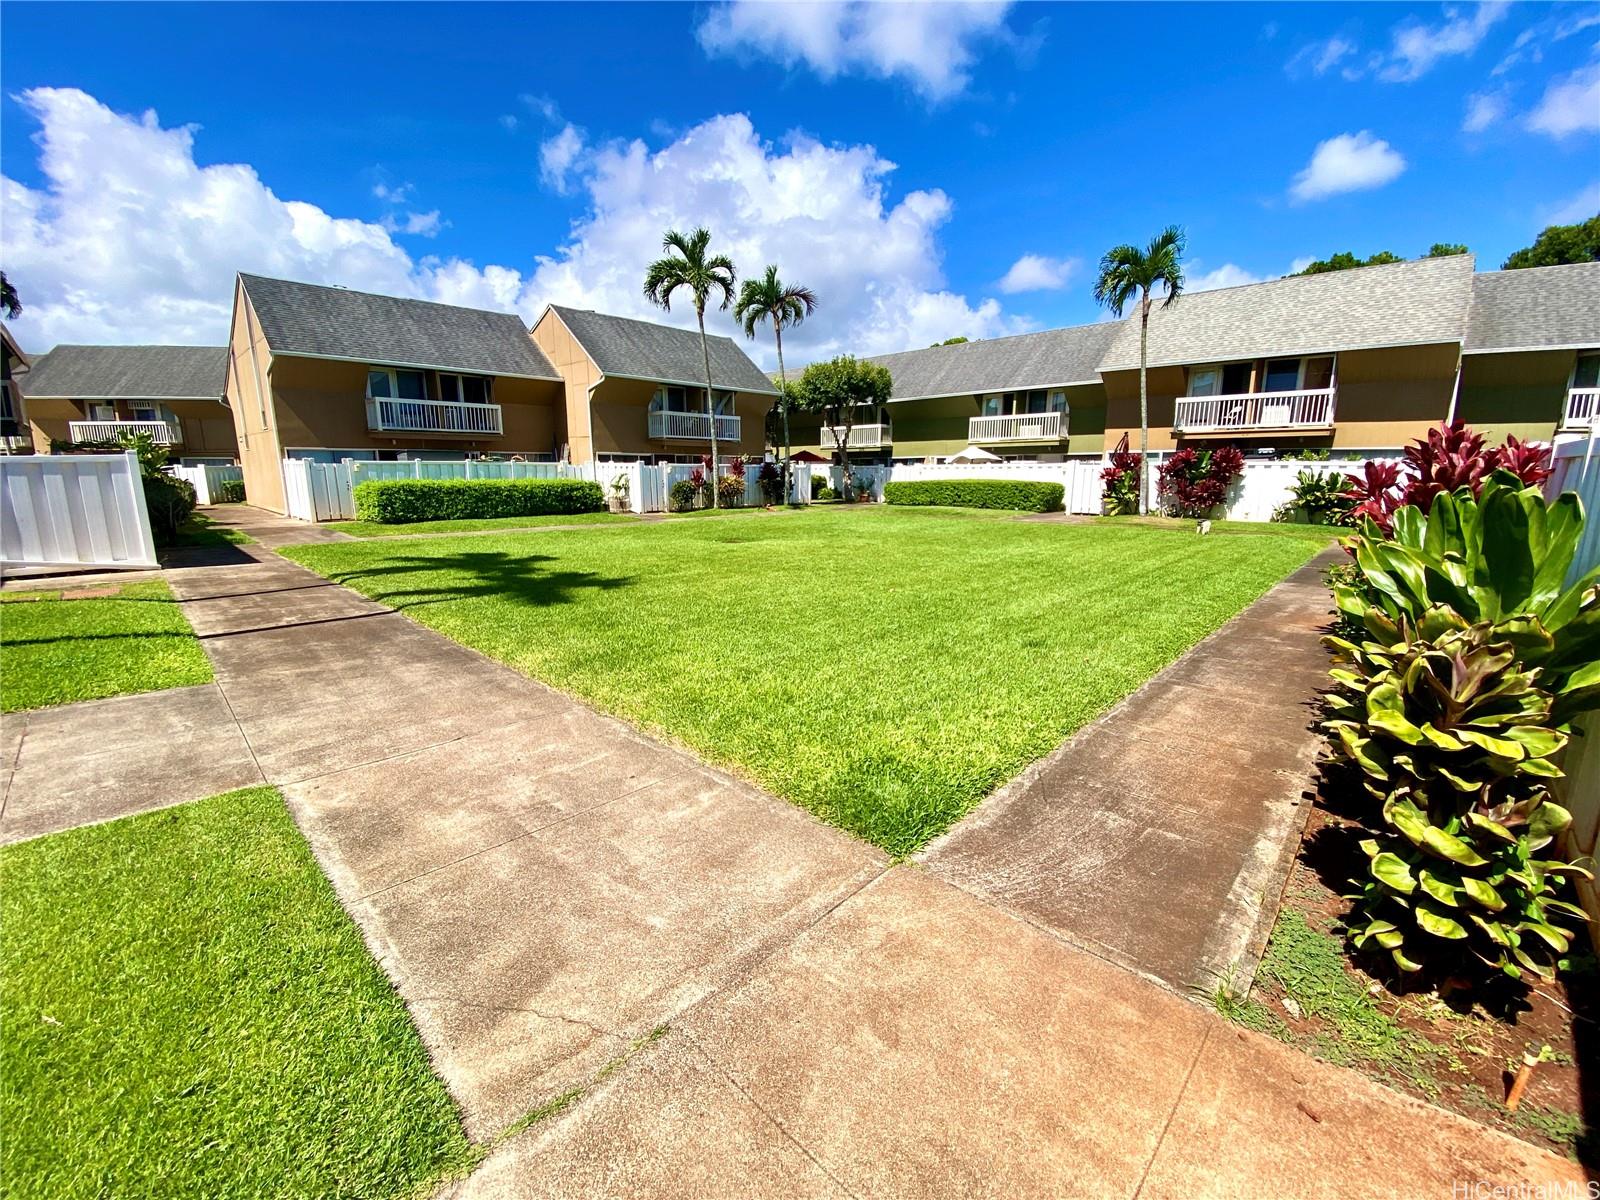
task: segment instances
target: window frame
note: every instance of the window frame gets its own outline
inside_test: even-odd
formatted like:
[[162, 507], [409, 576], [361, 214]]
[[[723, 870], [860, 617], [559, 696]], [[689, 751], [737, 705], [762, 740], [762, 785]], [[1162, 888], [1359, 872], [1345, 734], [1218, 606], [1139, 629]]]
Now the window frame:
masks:
[[[492, 377], [473, 373], [456, 371], [448, 372], [436, 372], [440, 402], [466, 404], [492, 404]], [[483, 400], [471, 400], [466, 397], [466, 388], [468, 379], [481, 382], [483, 390]], [[446, 395], [447, 390], [453, 391], [453, 395]], [[447, 388], [447, 379], [451, 386]]]
[[[429, 398], [427, 394], [427, 372], [419, 369], [368, 365], [365, 386], [368, 399], [387, 400], [409, 403], [426, 402]], [[408, 397], [400, 394], [398, 379], [402, 374], [415, 376], [420, 380], [422, 396]], [[375, 375], [383, 375], [388, 377], [391, 394], [386, 396], [375, 396], [372, 391], [372, 380]]]

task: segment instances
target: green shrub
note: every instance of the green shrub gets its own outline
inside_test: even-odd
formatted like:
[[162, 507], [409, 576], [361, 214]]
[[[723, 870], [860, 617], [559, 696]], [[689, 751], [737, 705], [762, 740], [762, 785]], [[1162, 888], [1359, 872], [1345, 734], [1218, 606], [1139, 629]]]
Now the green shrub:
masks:
[[839, 494], [836, 490], [829, 486], [824, 485], [814, 491], [813, 495], [815, 500], [824, 501], [830, 501], [839, 499]]
[[1306, 469], [1298, 472], [1292, 490], [1292, 499], [1274, 511], [1272, 520], [1287, 523], [1303, 523], [1333, 525], [1348, 525], [1352, 523], [1350, 513], [1356, 501], [1348, 495], [1349, 483], [1347, 477], [1337, 472], [1322, 472]]
[[717, 488], [720, 507], [728, 508], [743, 506], [746, 494], [746, 484], [744, 479], [732, 474], [725, 474], [719, 477]]
[[1041, 512], [1059, 511], [1063, 508], [1064, 486], [1058, 483], [1028, 480], [971, 479], [967, 480], [926, 480], [888, 483], [883, 490], [883, 500], [890, 505], [963, 507]]
[[517, 480], [372, 480], [355, 485], [354, 492], [357, 520], [400, 525], [422, 521], [489, 518], [597, 512], [605, 510], [605, 497], [598, 482], [569, 479], [525, 479]]
[[146, 507], [151, 521], [153, 538], [157, 545], [171, 545], [177, 538], [178, 532], [194, 510], [197, 498], [194, 486], [185, 480], [158, 471], [142, 475]]
[[1582, 506], [1570, 492], [1550, 503], [1511, 472], [1496, 471], [1475, 500], [1469, 489], [1438, 493], [1427, 516], [1411, 505], [1394, 511], [1392, 538], [1368, 515], [1347, 542], [1359, 574], [1333, 582], [1347, 634], [1325, 639], [1340, 659], [1324, 725], [1335, 757], [1355, 764], [1379, 805], [1365, 848], [1370, 865], [1348, 925], [1355, 945], [1387, 949], [1400, 969], [1459, 969], [1466, 951], [1512, 977], [1550, 977], [1573, 937], [1558, 921], [1582, 918], [1581, 910], [1556, 894], [1565, 878], [1589, 876], [1582, 865], [1539, 856], [1570, 823], [1570, 815], [1552, 799], [1551, 781], [1563, 775], [1553, 759], [1569, 740], [1572, 719], [1600, 704], [1600, 568], [1565, 588], [1583, 526]]
[[245, 487], [242, 481], [235, 480], [221, 482], [211, 489], [213, 503], [243, 503], [245, 499]]
[[704, 489], [688, 479], [682, 479], [672, 484], [669, 490], [669, 500], [672, 511], [685, 512], [698, 508]]

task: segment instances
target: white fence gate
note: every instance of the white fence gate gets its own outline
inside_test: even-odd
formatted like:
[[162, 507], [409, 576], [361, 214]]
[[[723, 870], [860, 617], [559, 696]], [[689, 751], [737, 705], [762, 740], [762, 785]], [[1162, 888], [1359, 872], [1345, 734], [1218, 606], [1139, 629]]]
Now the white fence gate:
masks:
[[243, 483], [242, 469], [237, 466], [201, 465], [197, 466], [171, 466], [166, 469], [176, 477], [186, 480], [194, 486], [196, 493], [196, 503], [200, 505], [213, 504], [220, 485], [231, 482]]
[[137, 456], [131, 451], [121, 454], [0, 456], [0, 569], [73, 566], [147, 568], [158, 565]]

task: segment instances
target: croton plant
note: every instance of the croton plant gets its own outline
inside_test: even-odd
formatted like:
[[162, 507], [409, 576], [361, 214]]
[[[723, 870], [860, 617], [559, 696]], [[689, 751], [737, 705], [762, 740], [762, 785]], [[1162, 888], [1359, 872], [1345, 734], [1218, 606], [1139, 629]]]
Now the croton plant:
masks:
[[1464, 950], [1514, 978], [1551, 976], [1585, 916], [1565, 890], [1573, 877], [1591, 877], [1591, 864], [1562, 859], [1554, 841], [1572, 820], [1551, 789], [1563, 776], [1555, 758], [1573, 735], [1572, 719], [1600, 706], [1600, 568], [1567, 583], [1583, 524], [1581, 504], [1570, 492], [1550, 503], [1509, 470], [1495, 470], [1478, 487], [1436, 492], [1429, 512], [1403, 505], [1392, 513], [1392, 537], [1368, 514], [1346, 542], [1360, 572], [1335, 585], [1336, 603], [1360, 635], [1326, 639], [1338, 658], [1325, 726], [1334, 755], [1357, 766], [1377, 803], [1372, 838], [1362, 844], [1369, 861], [1348, 926], [1356, 946], [1386, 949], [1402, 971], [1449, 963]]

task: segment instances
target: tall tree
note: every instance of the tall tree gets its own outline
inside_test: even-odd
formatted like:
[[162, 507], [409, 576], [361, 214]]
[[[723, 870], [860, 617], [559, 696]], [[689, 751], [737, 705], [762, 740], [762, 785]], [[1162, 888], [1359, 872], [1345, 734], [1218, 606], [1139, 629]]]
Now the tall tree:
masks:
[[651, 302], [669, 312], [672, 294], [681, 288], [689, 291], [694, 303], [700, 335], [705, 376], [712, 469], [711, 487], [713, 507], [719, 506], [718, 487], [720, 468], [718, 458], [717, 414], [704, 316], [706, 305], [714, 292], [720, 295], [720, 308], [726, 310], [733, 301], [736, 276], [733, 264], [726, 255], [709, 255], [708, 250], [711, 234], [704, 226], [686, 234], [671, 229], [663, 236], [663, 248], [670, 253], [649, 266], [644, 284], [644, 294]]
[[782, 486], [785, 502], [790, 502], [790, 457], [792, 453], [789, 418], [790, 401], [782, 345], [782, 330], [787, 326], [798, 325], [816, 310], [817, 298], [810, 289], [802, 285], [786, 285], [780, 280], [777, 266], [769, 264], [761, 280], [747, 279], [741, 287], [734, 314], [749, 338], [754, 339], [762, 321], [770, 321], [775, 336], [780, 382], [779, 407], [781, 411], [783, 455], [782, 470]]
[[1103, 256], [1094, 292], [1095, 299], [1120, 318], [1130, 300], [1139, 299], [1140, 347], [1139, 376], [1140, 392], [1139, 511], [1142, 516], [1149, 508], [1148, 449], [1149, 429], [1147, 367], [1148, 324], [1153, 291], [1158, 288], [1166, 290], [1162, 306], [1169, 307], [1177, 301], [1184, 284], [1182, 257], [1186, 240], [1183, 231], [1176, 226], [1169, 226], [1154, 238], [1145, 250], [1126, 244], [1114, 247]]
[[1423, 257], [1427, 258], [1456, 256], [1470, 253], [1468, 245], [1460, 243], [1433, 243]]
[[23, 312], [23, 306], [16, 290], [1, 270], [0, 273], [0, 309], [4, 311], [7, 320], [14, 320]]
[[1402, 257], [1387, 250], [1382, 250], [1364, 259], [1351, 252], [1337, 252], [1325, 260], [1314, 260], [1293, 275], [1311, 275], [1374, 265], [1397, 263], [1405, 261]]
[[1580, 223], [1547, 227], [1538, 236], [1532, 246], [1515, 251], [1504, 261], [1502, 270], [1600, 261], [1600, 213]]
[[877, 406], [887, 402], [892, 390], [892, 378], [889, 370], [881, 365], [846, 355], [809, 365], [802, 374], [795, 390], [798, 403], [808, 411], [820, 414], [833, 439], [844, 470], [844, 491], [847, 499], [853, 496], [854, 482], [848, 451], [848, 446], [857, 408], [868, 405]]

